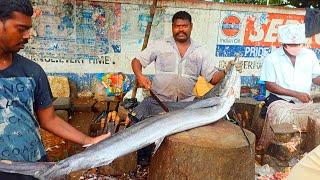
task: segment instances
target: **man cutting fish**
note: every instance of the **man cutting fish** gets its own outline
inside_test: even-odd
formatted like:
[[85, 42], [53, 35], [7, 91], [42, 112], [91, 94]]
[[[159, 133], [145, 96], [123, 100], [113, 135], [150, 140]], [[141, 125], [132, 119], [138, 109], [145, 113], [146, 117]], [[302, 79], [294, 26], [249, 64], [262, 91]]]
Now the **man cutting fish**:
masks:
[[262, 110], [261, 117], [265, 117], [268, 105], [277, 100], [284, 100], [295, 103], [306, 103], [311, 101], [310, 93], [312, 82], [320, 86], [320, 70], [318, 58], [312, 50], [302, 47], [306, 43], [305, 30], [305, 24], [289, 24], [287, 25], [279, 26], [278, 30], [279, 40], [283, 45], [267, 56], [264, 61], [261, 72], [260, 80], [265, 81], [266, 83], [266, 87], [270, 94], [266, 99], [266, 105]]
[[[215, 67], [212, 55], [205, 47], [196, 42], [190, 37], [193, 26], [191, 15], [184, 11], [180, 11], [175, 13], [172, 19], [172, 36], [164, 40], [159, 40], [148, 44], [148, 47], [141, 52], [137, 57], [132, 60], [132, 68], [137, 80], [139, 86], [151, 91], [152, 96], [145, 99], [136, 107], [135, 107], [130, 115], [132, 119], [133, 117], [136, 121], [140, 121], [150, 116], [156, 115], [165, 111], [164, 105], [160, 106], [159, 104], [163, 103], [171, 111], [177, 110], [185, 107], [198, 100], [193, 93], [193, 89], [199, 76], [203, 76], [207, 81], [214, 85], [221, 81], [235, 63], [233, 61], [229, 61], [225, 69], [219, 69]], [[146, 76], [142, 74], [142, 67], [147, 67], [150, 63], [154, 62], [156, 71], [152, 81]], [[241, 71], [241, 67], [239, 63], [236, 66], [238, 71]], [[209, 92], [204, 98], [212, 96]], [[138, 158], [141, 157], [140, 154], [144, 152], [138, 152]]]

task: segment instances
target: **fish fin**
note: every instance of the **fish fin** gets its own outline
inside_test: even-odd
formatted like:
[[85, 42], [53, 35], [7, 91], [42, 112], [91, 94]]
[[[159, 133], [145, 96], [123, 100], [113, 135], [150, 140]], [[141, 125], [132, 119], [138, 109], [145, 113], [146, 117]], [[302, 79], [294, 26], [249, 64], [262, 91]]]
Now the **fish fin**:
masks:
[[155, 145], [156, 145], [154, 149], [152, 154], [154, 155], [162, 143], [165, 137], [161, 137], [163, 138], [159, 138], [159, 139], [155, 141]]

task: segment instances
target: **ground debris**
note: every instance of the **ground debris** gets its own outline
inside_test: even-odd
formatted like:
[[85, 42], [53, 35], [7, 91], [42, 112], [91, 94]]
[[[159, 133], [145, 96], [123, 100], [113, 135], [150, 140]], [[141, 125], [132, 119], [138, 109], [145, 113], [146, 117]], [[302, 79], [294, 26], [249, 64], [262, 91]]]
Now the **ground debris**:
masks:
[[271, 167], [267, 164], [261, 166], [258, 164], [256, 164], [255, 167], [255, 180], [285, 180], [289, 173], [291, 168], [290, 167], [286, 168], [284, 172], [278, 172], [276, 171]]
[[[290, 172], [293, 166], [297, 164], [307, 153], [305, 153], [291, 159], [288, 163], [288, 165], [289, 166], [281, 168], [284, 170], [276, 170], [279, 169], [275, 166], [276, 167], [271, 166], [275, 163], [265, 164], [262, 166], [261, 166], [259, 161], [256, 161], [255, 168], [255, 180], [286, 180], [286, 179]], [[260, 155], [256, 155], [256, 160], [260, 158]], [[268, 155], [263, 155], [266, 156]]]
[[99, 173], [99, 169], [98, 168], [90, 169], [86, 171], [81, 175], [79, 179], [82, 180], [146, 180], [148, 175], [148, 167], [142, 167], [138, 165], [137, 169], [128, 173], [125, 173], [120, 176], [102, 175], [104, 174]]

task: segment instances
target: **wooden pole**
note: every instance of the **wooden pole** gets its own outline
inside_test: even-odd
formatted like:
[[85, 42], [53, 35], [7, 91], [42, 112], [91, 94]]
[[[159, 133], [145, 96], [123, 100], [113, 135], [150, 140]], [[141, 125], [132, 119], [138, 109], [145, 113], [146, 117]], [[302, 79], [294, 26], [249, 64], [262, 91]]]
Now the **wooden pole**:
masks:
[[[154, 16], [156, 11], [157, 5], [157, 0], [153, 0], [153, 3], [151, 7], [150, 8], [150, 20], [147, 25], [146, 32], [145, 30], [144, 42], [142, 48], [143, 51], [147, 46], [151, 32], [151, 29], [153, 21]], [[131, 98], [134, 99], [136, 96], [138, 86], [137, 81], [136, 79], [135, 87], [134, 85], [133, 90]]]

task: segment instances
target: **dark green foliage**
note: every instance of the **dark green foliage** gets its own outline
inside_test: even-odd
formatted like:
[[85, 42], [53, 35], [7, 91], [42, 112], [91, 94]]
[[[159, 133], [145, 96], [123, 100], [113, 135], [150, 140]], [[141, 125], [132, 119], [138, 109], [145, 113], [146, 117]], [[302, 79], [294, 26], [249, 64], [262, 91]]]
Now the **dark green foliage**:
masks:
[[[283, 6], [290, 5], [295, 7], [300, 8], [310, 7], [311, 4], [314, 8], [320, 8], [320, 1], [318, 0], [224, 0], [224, 2], [235, 3], [252, 4], [267, 5], [269, 2], [269, 5], [274, 6]], [[211, 0], [215, 2], [220, 2], [220, 0]]]

